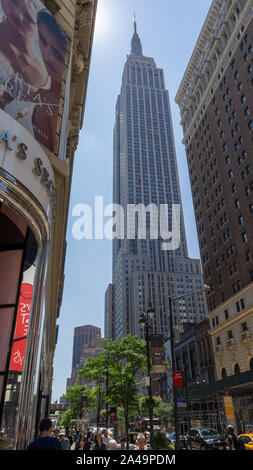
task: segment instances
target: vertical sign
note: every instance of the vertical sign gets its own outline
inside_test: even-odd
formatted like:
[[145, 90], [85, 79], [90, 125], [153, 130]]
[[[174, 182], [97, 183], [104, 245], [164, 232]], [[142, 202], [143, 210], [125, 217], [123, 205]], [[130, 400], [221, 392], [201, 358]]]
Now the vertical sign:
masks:
[[18, 307], [16, 326], [13, 344], [12, 350], [9, 370], [12, 371], [22, 372], [26, 341], [27, 337], [29, 322], [31, 308], [33, 288], [33, 285], [25, 283], [21, 285], [21, 288]]
[[177, 388], [182, 388], [183, 386], [183, 372], [181, 371], [177, 372], [174, 372], [173, 375], [173, 379], [174, 387]]
[[163, 335], [159, 334], [152, 334], [151, 337], [151, 347], [152, 369], [151, 373], [166, 373], [165, 362], [165, 355], [164, 346]]

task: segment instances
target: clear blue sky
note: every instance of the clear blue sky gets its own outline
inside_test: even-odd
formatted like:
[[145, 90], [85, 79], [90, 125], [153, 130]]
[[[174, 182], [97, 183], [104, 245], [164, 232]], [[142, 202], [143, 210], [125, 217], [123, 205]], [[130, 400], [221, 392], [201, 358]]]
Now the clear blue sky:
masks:
[[112, 262], [112, 248], [110, 240], [75, 240], [72, 236], [72, 226], [75, 219], [72, 215], [73, 205], [80, 203], [86, 203], [93, 207], [95, 195], [103, 195], [105, 205], [112, 203], [112, 151], [115, 104], [120, 90], [123, 69], [126, 57], [130, 52], [130, 44], [133, 32], [133, 14], [136, 13], [138, 33], [142, 42], [143, 54], [155, 59], [157, 66], [164, 69], [166, 87], [169, 91], [183, 205], [189, 256], [199, 258], [199, 252], [189, 179], [184, 147], [182, 143], [179, 108], [174, 102], [175, 96], [206, 16], [212, 2], [211, 0], [98, 0], [97, 22], [95, 32], [83, 128], [80, 134], [79, 144], [75, 157], [67, 236], [67, 251], [65, 269], [65, 282], [62, 305], [58, 321], [59, 333], [54, 362], [53, 400], [57, 399], [65, 392], [66, 380], [71, 373], [73, 339], [74, 327], [89, 324], [101, 327], [103, 335], [104, 311], [104, 294], [108, 284], [111, 280]]

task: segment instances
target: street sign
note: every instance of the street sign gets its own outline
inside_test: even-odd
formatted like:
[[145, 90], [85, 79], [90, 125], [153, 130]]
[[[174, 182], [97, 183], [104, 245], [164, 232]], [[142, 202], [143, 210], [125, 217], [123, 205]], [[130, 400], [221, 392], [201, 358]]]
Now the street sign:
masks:
[[178, 407], [186, 408], [187, 406], [186, 400], [178, 400], [177, 403]]
[[177, 388], [182, 388], [183, 386], [183, 372], [181, 371], [179, 372], [174, 372], [173, 375], [173, 379], [174, 387]]

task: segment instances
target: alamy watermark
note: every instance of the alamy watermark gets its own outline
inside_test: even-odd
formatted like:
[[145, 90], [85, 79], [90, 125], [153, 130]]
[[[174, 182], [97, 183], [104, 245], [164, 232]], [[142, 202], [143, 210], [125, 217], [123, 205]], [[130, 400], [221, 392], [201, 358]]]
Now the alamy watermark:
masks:
[[[118, 239], [147, 239], [147, 234], [150, 239], [162, 239], [161, 250], [175, 250], [179, 248], [180, 244], [180, 204], [172, 204], [171, 208], [168, 204], [150, 204], [146, 206], [143, 204], [127, 204], [125, 208], [118, 204], [112, 203], [104, 206], [103, 196], [95, 196], [95, 206], [94, 211], [87, 203], [79, 203], [74, 206], [72, 212], [72, 216], [77, 218], [74, 222], [72, 228], [73, 237], [77, 240], [88, 239], [88, 240], [95, 239], [100, 240], [105, 238], [109, 240]], [[111, 219], [105, 221], [106, 216]]]

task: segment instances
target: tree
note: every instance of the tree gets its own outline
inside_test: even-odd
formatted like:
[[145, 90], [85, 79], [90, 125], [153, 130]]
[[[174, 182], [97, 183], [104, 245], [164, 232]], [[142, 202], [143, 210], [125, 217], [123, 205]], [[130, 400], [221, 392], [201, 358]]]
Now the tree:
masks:
[[162, 399], [158, 397], [153, 396], [152, 399], [151, 404], [149, 396], [144, 395], [146, 396], [141, 396], [140, 399], [139, 403], [142, 414], [147, 412], [151, 407], [155, 410], [161, 403]]
[[66, 395], [64, 395], [64, 399], [68, 400], [70, 404], [69, 408], [65, 412], [61, 414], [60, 419], [60, 425], [65, 426], [70, 426], [72, 419], [78, 419], [82, 410], [82, 397], [87, 397], [88, 401], [88, 406], [92, 408], [96, 406], [96, 395], [97, 391], [88, 389], [87, 386], [75, 385], [71, 387], [67, 387]]
[[131, 403], [133, 403], [137, 394], [136, 382], [135, 378], [137, 373], [146, 370], [146, 345], [145, 341], [137, 338], [136, 336], [129, 335], [114, 341], [112, 340], [105, 340], [105, 346], [104, 353], [106, 357], [108, 366], [109, 376], [108, 391], [107, 389], [106, 399], [112, 404], [123, 407], [124, 415], [126, 440], [127, 444], [127, 449], [129, 449], [129, 437], [128, 433], [130, 409]]
[[167, 403], [163, 402], [164, 403], [160, 403], [159, 406], [155, 409], [155, 413], [158, 418], [160, 418], [160, 419], [165, 427], [168, 428], [168, 425], [172, 424], [174, 419], [174, 411], [173, 406], [171, 403]]
[[96, 402], [95, 406], [97, 410], [97, 416], [96, 421], [97, 427], [99, 427], [100, 421], [100, 416], [104, 401], [105, 395], [105, 391], [103, 388], [104, 379], [106, 375], [107, 367], [106, 356], [102, 353], [97, 356], [98, 357], [93, 357], [88, 360], [84, 366], [82, 370], [79, 371], [79, 379], [89, 378], [94, 380], [96, 384], [93, 390], [96, 394]]

